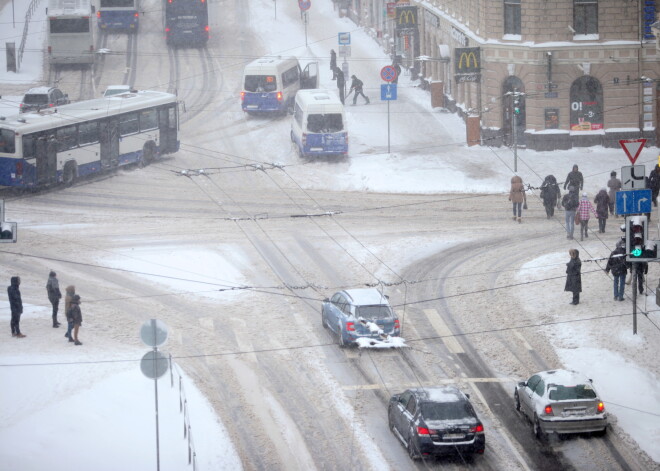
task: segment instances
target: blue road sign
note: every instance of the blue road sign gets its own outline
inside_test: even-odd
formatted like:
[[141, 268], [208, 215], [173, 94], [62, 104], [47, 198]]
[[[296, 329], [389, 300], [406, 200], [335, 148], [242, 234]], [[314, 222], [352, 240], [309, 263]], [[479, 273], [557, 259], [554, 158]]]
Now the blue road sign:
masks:
[[617, 214], [623, 215], [630, 214], [650, 213], [652, 208], [652, 196], [650, 188], [638, 190], [618, 191], [616, 194], [616, 208]]
[[381, 100], [386, 101], [397, 100], [397, 84], [387, 83], [389, 84], [381, 84]]
[[338, 44], [341, 45], [350, 45], [351, 43], [351, 37], [350, 32], [339, 32], [338, 35]]

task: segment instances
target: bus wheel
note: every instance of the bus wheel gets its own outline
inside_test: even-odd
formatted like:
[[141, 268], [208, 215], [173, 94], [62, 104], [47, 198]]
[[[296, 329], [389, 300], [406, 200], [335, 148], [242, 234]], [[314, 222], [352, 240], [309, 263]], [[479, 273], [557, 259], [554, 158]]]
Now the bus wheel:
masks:
[[154, 141], [148, 141], [144, 144], [141, 162], [143, 165], [147, 165], [153, 162], [156, 156], [156, 145]]
[[77, 177], [77, 168], [75, 162], [68, 162], [65, 166], [63, 170], [63, 182], [65, 186], [71, 186], [75, 181]]

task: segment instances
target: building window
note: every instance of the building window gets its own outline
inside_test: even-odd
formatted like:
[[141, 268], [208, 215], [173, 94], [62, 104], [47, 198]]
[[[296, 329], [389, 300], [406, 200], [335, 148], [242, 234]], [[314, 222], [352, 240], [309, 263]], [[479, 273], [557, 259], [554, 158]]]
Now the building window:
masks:
[[598, 4], [597, 0], [574, 0], [574, 26], [575, 34], [598, 34]]
[[521, 0], [504, 0], [504, 34], [510, 34], [521, 35]]

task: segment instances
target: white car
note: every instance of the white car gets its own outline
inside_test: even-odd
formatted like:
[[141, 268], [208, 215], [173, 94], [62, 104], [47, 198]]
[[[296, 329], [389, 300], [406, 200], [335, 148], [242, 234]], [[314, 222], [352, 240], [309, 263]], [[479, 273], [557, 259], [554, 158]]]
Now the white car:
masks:
[[124, 93], [131, 92], [131, 87], [128, 85], [109, 85], [103, 94], [103, 97], [108, 97]]
[[605, 434], [608, 423], [608, 419], [604, 404], [600, 399], [593, 385], [591, 380], [576, 372], [564, 370], [551, 370], [534, 374], [527, 381], [521, 382], [515, 387], [514, 395], [515, 407], [532, 422], [535, 435], [541, 440], [549, 433], [565, 434], [594, 432]]

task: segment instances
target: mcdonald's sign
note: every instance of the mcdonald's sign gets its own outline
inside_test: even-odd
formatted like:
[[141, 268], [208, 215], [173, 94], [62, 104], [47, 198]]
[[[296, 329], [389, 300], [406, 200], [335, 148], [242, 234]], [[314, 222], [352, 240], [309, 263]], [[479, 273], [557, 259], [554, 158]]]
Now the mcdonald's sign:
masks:
[[454, 48], [455, 60], [455, 75], [472, 74], [478, 74], [481, 68], [480, 57], [480, 48]]
[[416, 6], [408, 6], [402, 7], [398, 6], [396, 9], [396, 16], [395, 18], [396, 30], [402, 30], [417, 29], [418, 25], [418, 10]]

